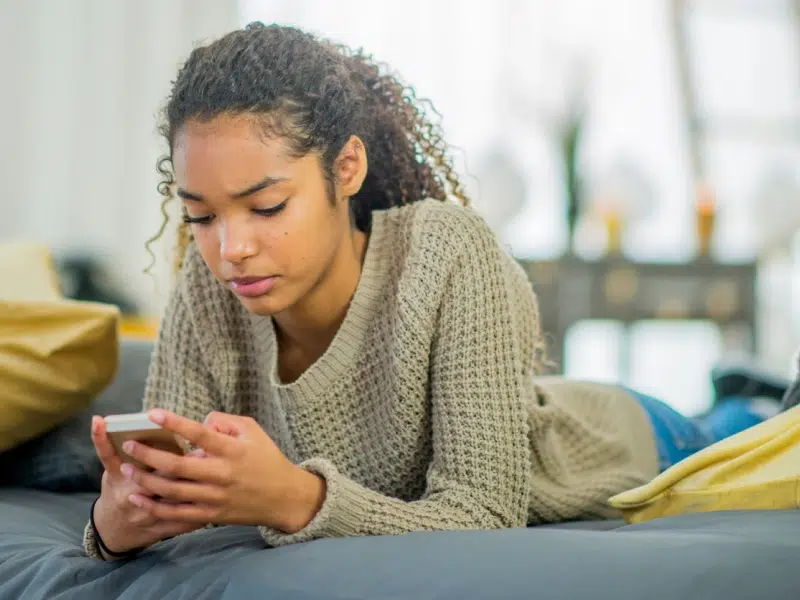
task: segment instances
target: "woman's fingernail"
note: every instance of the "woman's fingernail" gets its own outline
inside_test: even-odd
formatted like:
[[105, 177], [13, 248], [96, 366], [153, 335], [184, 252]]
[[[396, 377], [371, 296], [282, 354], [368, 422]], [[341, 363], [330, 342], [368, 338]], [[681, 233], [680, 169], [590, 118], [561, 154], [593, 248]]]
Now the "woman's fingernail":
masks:
[[150, 420], [155, 423], [159, 424], [163, 424], [165, 420], [165, 414], [160, 410], [152, 410], [150, 413]]
[[125, 441], [127, 442], [124, 442], [122, 447], [125, 452], [129, 454], [133, 452], [135, 446], [134, 442], [130, 441]]
[[142, 503], [139, 497], [135, 494], [131, 494], [128, 498], [131, 503], [138, 507], [142, 507]]
[[121, 471], [123, 475], [127, 478], [130, 478], [133, 474], [134, 470], [132, 465], [125, 463], [121, 465]]
[[93, 416], [91, 424], [92, 433], [95, 434], [99, 433], [100, 425], [100, 417], [96, 416]]

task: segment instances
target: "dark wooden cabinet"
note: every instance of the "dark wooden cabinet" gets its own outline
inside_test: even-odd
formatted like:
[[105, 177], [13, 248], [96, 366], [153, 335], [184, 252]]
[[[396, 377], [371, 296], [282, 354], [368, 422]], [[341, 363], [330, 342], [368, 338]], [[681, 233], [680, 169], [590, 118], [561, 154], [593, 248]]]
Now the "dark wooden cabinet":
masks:
[[531, 280], [538, 297], [543, 329], [548, 338], [549, 358], [563, 366], [565, 336], [572, 324], [589, 319], [612, 320], [627, 325], [646, 320], [703, 320], [713, 322], [738, 345], [754, 353], [757, 345], [756, 296], [756, 264], [722, 264], [706, 259], [677, 264], [637, 263], [618, 258], [609, 258], [597, 261], [586, 261], [576, 257], [565, 257], [555, 261], [520, 261]]

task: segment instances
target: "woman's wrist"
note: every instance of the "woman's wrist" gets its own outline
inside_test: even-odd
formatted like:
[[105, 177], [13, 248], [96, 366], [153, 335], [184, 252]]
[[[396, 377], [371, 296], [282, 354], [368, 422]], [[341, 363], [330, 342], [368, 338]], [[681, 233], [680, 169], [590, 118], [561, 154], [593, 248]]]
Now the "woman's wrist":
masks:
[[98, 505], [102, 503], [102, 496], [95, 500], [90, 509], [90, 523], [98, 550], [103, 560], [111, 561], [130, 558], [136, 555], [142, 551], [145, 547], [141, 547], [118, 551], [113, 550], [108, 547], [101, 535], [97, 524], [96, 515]]
[[313, 520], [323, 505], [326, 495], [326, 483], [323, 478], [300, 467], [295, 467], [289, 480], [288, 488], [286, 496], [286, 505], [277, 528], [284, 533], [293, 534], [302, 530]]

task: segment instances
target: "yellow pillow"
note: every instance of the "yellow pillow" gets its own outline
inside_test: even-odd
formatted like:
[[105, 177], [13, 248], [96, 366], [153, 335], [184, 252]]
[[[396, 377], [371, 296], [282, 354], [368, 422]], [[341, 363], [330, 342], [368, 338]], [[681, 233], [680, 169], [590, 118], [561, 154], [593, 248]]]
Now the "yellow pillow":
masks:
[[14, 243], [0, 245], [0, 451], [9, 449], [54, 427], [89, 405], [93, 397], [108, 385], [116, 372], [118, 361], [117, 324], [120, 313], [116, 307], [94, 303], [78, 302], [62, 298], [58, 288], [58, 279], [49, 252], [45, 247], [33, 244]]
[[711, 446], [674, 465], [644, 486], [619, 494], [610, 499], [610, 504], [621, 511], [627, 522], [634, 523], [677, 514], [726, 510], [791, 509], [800, 507], [800, 405], [766, 421]]

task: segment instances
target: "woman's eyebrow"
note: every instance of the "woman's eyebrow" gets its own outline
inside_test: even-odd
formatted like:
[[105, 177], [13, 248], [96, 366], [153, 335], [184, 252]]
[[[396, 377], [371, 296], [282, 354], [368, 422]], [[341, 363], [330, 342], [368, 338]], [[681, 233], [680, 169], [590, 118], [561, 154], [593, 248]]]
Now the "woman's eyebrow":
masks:
[[286, 181], [288, 178], [275, 177], [267, 176], [258, 183], [232, 195], [233, 198], [241, 198], [246, 197], [264, 189], [280, 183]]
[[[232, 197], [238, 199], [246, 197], [267, 188], [285, 181], [288, 178], [267, 176], [257, 183], [239, 192], [232, 194]], [[189, 191], [179, 187], [176, 194], [183, 199], [200, 202], [204, 202], [205, 198], [200, 194]]]

